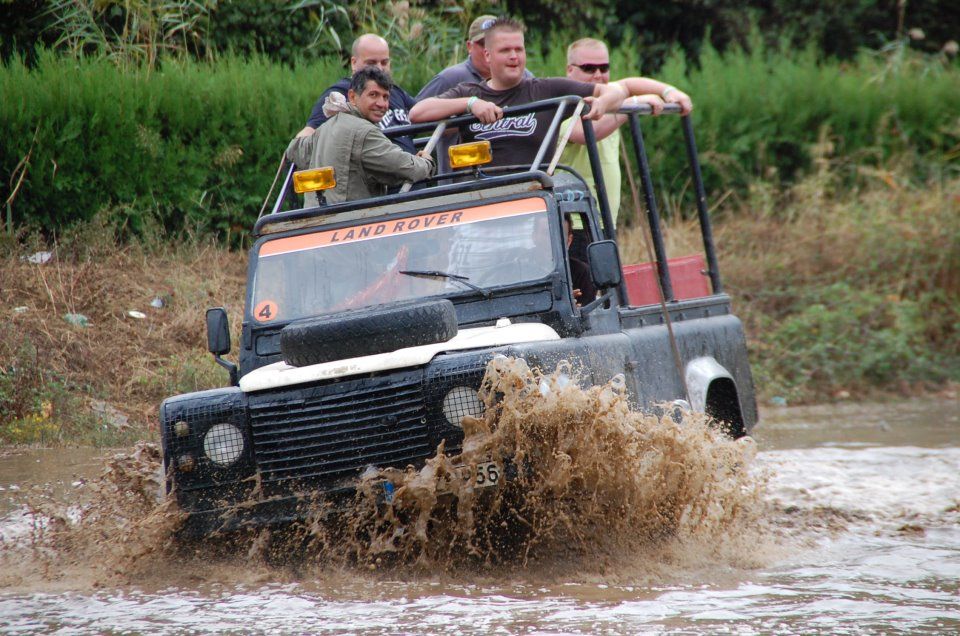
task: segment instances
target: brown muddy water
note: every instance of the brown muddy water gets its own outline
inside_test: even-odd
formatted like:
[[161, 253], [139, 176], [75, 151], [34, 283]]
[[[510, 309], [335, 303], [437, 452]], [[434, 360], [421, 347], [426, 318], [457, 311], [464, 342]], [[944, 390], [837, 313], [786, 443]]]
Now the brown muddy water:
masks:
[[[956, 399], [929, 399], [886, 404], [850, 404], [803, 408], [767, 408], [755, 433], [756, 446], [719, 440], [686, 419], [678, 426], [625, 412], [610, 387], [583, 392], [552, 379], [548, 390], [516, 399], [514, 413], [498, 413], [497, 431], [509, 431], [510, 443], [544, 466], [536, 484], [525, 484], [525, 509], [537, 538], [523, 553], [485, 553], [476, 536], [490, 508], [473, 507], [472, 528], [383, 545], [384, 536], [416, 536], [415, 518], [402, 530], [380, 518], [368, 544], [338, 550], [331, 538], [280, 556], [264, 548], [265, 536], [249, 537], [230, 549], [218, 544], [178, 545], [170, 535], [177, 516], [148, 498], [156, 457], [148, 446], [121, 452], [120, 458], [78, 448], [0, 453], [0, 633], [271, 633], [455, 634], [822, 633], [827, 634], [960, 633], [960, 405]], [[538, 446], [523, 441], [528, 424], [537, 430], [530, 438], [566, 452], [538, 458]], [[560, 407], [572, 422], [591, 409], [596, 418], [581, 418], [583, 426], [546, 424]], [[413, 493], [425, 475], [394, 476]], [[507, 442], [486, 430], [483, 453]]]

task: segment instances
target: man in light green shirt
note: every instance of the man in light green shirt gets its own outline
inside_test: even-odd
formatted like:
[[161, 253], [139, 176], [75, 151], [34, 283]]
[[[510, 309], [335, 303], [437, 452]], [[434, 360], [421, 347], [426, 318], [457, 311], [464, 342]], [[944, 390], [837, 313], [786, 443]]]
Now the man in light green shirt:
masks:
[[[603, 139], [598, 140], [597, 147], [612, 217], [615, 226], [619, 209], [621, 194], [621, 175], [619, 157], [620, 132], [616, 129]], [[596, 201], [596, 190], [586, 146], [582, 144], [568, 143], [562, 153], [560, 162], [574, 169], [583, 177], [590, 189], [592, 195]], [[562, 122], [561, 133], [561, 138], [573, 123], [572, 118]], [[579, 217], [574, 217], [574, 229], [582, 229], [582, 225]]]
[[[620, 204], [621, 174], [619, 158], [620, 126], [627, 121], [627, 116], [611, 113], [594, 122], [593, 126], [598, 143], [598, 150], [612, 218], [616, 224]], [[610, 84], [610, 69], [608, 48], [602, 41], [590, 38], [583, 38], [572, 43], [568, 48], [566, 74], [568, 78], [584, 82]], [[682, 114], [687, 115], [692, 109], [692, 103], [689, 96], [672, 86], [652, 79], [641, 77], [630, 77], [612, 82], [623, 91], [626, 98], [623, 105], [645, 103], [650, 104], [655, 116], [661, 112], [665, 103], [676, 103], [680, 105]], [[570, 118], [562, 124], [561, 135], [565, 134], [569, 126], [575, 127], [562, 154], [560, 163], [570, 166], [583, 176], [596, 200], [596, 192], [581, 123]], [[574, 229], [578, 230], [579, 219], [574, 218]]]

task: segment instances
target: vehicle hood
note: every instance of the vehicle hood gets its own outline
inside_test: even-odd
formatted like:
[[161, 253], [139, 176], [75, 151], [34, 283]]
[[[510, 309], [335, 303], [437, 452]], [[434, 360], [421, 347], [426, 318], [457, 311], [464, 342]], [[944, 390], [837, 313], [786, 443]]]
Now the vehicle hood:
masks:
[[297, 368], [281, 361], [252, 371], [241, 378], [239, 385], [241, 390], [247, 393], [348, 376], [423, 365], [439, 353], [538, 341], [559, 340], [559, 334], [549, 326], [539, 323], [510, 324], [502, 319], [497, 326], [462, 329], [450, 341], [400, 349], [391, 352], [334, 361]]

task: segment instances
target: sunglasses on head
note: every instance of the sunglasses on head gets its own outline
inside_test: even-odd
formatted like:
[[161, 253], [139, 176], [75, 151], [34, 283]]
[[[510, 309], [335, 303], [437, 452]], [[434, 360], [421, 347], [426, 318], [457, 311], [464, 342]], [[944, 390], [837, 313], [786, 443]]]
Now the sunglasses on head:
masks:
[[606, 73], [609, 71], [610, 65], [609, 63], [599, 64], [591, 64], [571, 64], [580, 69], [587, 74], [591, 74], [599, 70], [602, 73]]

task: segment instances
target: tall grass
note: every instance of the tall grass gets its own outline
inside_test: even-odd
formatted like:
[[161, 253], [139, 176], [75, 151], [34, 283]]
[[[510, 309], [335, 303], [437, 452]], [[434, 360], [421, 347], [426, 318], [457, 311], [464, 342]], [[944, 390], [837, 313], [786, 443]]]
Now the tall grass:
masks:
[[[318, 93], [346, 72], [338, 59], [283, 66], [257, 58], [226, 57], [210, 63], [166, 61], [158, 71], [122, 70], [103, 60], [66, 58], [45, 52], [31, 71], [17, 60], [0, 67], [0, 173], [5, 174], [3, 197], [6, 201], [21, 176], [24, 180], [10, 206], [14, 224], [59, 228], [109, 208], [135, 226], [145, 212], [160, 216], [169, 227], [200, 224], [220, 232], [242, 233], [251, 226], [287, 141], [302, 126]], [[672, 56], [658, 77], [684, 88], [694, 97], [696, 128], [709, 188], [714, 196], [724, 193], [745, 197], [757, 179], [790, 183], [815, 170], [818, 161], [830, 161], [837, 173], [851, 178], [867, 169], [885, 171], [896, 161], [900, 174], [919, 182], [956, 174], [960, 166], [960, 68], [936, 58], [903, 57], [864, 54], [854, 65], [818, 61], [813, 51], [767, 50], [758, 43], [750, 50], [736, 50], [723, 55], [707, 50], [696, 68], [687, 67], [680, 54]], [[664, 188], [682, 190], [687, 179], [678, 122], [664, 118], [644, 125], [655, 174]], [[437, 69], [420, 58], [394, 57], [397, 78], [412, 94]], [[565, 42], [551, 42], [542, 57], [532, 56], [530, 67], [540, 75], [563, 74]], [[630, 42], [613, 51], [614, 77], [637, 74]]]

